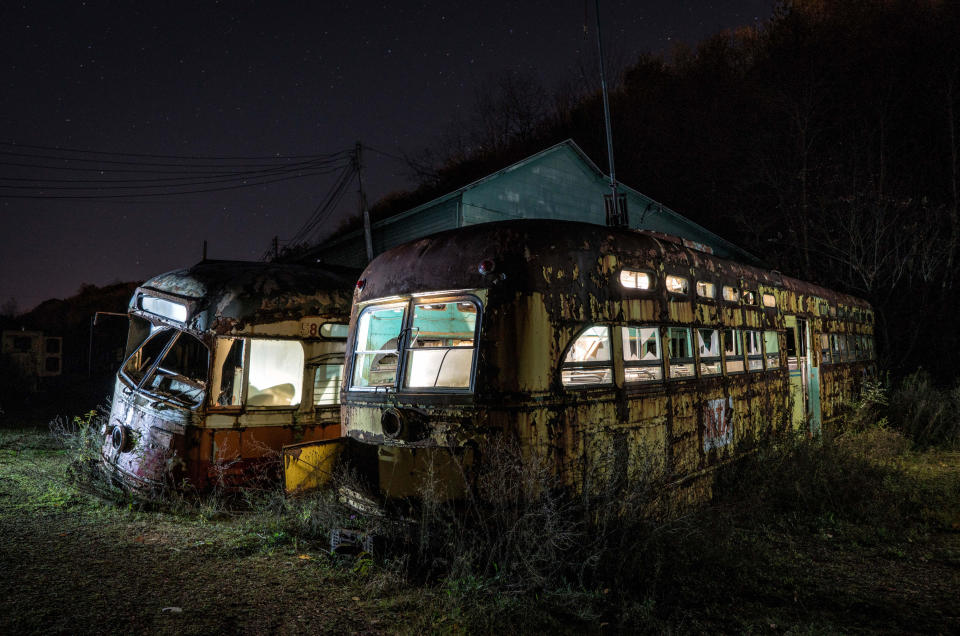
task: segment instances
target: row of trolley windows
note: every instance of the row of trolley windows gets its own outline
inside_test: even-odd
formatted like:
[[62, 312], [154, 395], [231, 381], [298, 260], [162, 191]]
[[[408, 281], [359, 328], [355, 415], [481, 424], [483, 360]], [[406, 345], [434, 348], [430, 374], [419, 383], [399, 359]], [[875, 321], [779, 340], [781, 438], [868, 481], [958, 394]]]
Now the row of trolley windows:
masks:
[[[751, 290], [739, 289], [730, 285], [723, 285], [720, 289], [721, 296], [724, 301], [734, 303], [742, 303], [746, 305], [756, 305], [759, 301], [765, 308], [775, 308], [777, 305], [775, 296], [770, 293], [759, 294]], [[622, 286], [632, 289], [651, 290], [655, 287], [655, 276], [653, 272], [641, 270], [626, 270], [621, 270], [619, 279]], [[684, 276], [668, 274], [664, 280], [665, 289], [670, 295], [681, 296], [688, 296], [690, 288], [690, 280]], [[705, 299], [715, 299], [717, 295], [717, 284], [707, 281], [696, 281], [695, 287], [697, 297]]]
[[[720, 294], [723, 301], [731, 303], [741, 303], [745, 305], [761, 305], [766, 308], [776, 308], [777, 302], [774, 294], [767, 292], [760, 293], [730, 285], [721, 285]], [[840, 317], [840, 319], [863, 323], [873, 323], [872, 313], [864, 309], [833, 305], [822, 301], [817, 303], [817, 310], [820, 316]], [[623, 269], [620, 273], [619, 280], [623, 287], [645, 291], [654, 289], [656, 279], [653, 271]], [[669, 295], [681, 297], [689, 295], [690, 283], [688, 278], [680, 275], [667, 274], [663, 282]], [[707, 281], [695, 281], [696, 297], [703, 299], [717, 299], [717, 284]]]
[[823, 364], [869, 360], [875, 359], [874, 341], [872, 337], [868, 335], [838, 334], [820, 334], [821, 360]]
[[564, 361], [562, 371], [562, 384], [573, 387], [609, 384], [613, 383], [612, 338], [621, 338], [625, 381], [629, 384], [662, 381], [666, 377], [672, 380], [754, 372], [779, 368], [780, 364], [779, 338], [777, 331], [764, 331], [729, 329], [721, 330], [704, 328], [645, 326], [620, 326], [594, 325], [583, 331], [571, 346]]

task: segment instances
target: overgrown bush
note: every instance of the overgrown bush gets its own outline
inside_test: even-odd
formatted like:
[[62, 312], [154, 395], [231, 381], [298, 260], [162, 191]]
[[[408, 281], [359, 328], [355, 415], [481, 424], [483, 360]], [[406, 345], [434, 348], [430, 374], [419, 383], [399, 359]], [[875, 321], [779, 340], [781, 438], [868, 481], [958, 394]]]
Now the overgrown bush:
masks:
[[960, 448], [960, 380], [949, 390], [938, 388], [927, 371], [921, 369], [903, 379], [891, 396], [889, 411], [891, 424], [907, 436], [922, 448], [933, 446], [951, 449]]
[[110, 414], [110, 403], [104, 403], [80, 416], [67, 417], [59, 415], [49, 423], [50, 436], [66, 453], [68, 460], [67, 476], [75, 485], [84, 490], [111, 497], [120, 495], [119, 489], [112, 486], [101, 461], [101, 450], [105, 439], [101, 432]]

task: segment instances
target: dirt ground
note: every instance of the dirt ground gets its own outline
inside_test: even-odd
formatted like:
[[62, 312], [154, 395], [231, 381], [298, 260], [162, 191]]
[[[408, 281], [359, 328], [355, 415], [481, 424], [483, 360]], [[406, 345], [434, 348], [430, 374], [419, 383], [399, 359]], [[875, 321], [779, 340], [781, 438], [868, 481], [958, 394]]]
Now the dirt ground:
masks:
[[[559, 631], [598, 633], [618, 631], [697, 633], [803, 633], [960, 634], [960, 509], [943, 511], [946, 521], [940, 530], [887, 542], [862, 543], [840, 523], [834, 532], [828, 522], [819, 533], [749, 530], [750, 554], [738, 555], [736, 576], [705, 560], [702, 585], [675, 590], [668, 599], [640, 600], [635, 618], [605, 618], [540, 598], [521, 599], [520, 606], [495, 599], [481, 611], [503, 614], [478, 622], [453, 602], [448, 588], [415, 585], [401, 580], [387, 567], [327, 553], [322, 541], [307, 542], [287, 535], [265, 515], [226, 513], [192, 514], [139, 510], [78, 491], [65, 480], [66, 457], [38, 433], [0, 432], [0, 634], [55, 633], [261, 634], [266, 633], [457, 633], [509, 629], [515, 632]], [[960, 471], [960, 454], [947, 454], [930, 461], [946, 471]]]

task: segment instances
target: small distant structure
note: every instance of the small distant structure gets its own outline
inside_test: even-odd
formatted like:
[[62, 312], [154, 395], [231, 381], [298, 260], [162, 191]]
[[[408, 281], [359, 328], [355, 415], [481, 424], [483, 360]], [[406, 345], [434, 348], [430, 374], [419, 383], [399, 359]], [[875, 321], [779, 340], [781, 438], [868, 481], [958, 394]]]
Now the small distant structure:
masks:
[[41, 378], [60, 376], [63, 369], [63, 339], [59, 336], [47, 336], [41, 331], [13, 330], [4, 330], [1, 338], [0, 353], [16, 368], [20, 371], [34, 391], [39, 390]]

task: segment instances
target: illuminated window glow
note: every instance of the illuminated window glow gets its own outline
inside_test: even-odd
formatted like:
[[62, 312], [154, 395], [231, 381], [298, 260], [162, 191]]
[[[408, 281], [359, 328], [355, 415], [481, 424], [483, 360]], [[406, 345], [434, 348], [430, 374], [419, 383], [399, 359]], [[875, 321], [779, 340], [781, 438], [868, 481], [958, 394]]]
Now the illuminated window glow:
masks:
[[187, 309], [185, 305], [173, 302], [168, 300], [144, 295], [140, 297], [140, 308], [145, 311], [153, 314], [181, 322], [185, 322], [187, 318]]
[[643, 271], [625, 269], [620, 272], [620, 282], [623, 287], [634, 289], [649, 290], [653, 288], [653, 277], [652, 273]]

